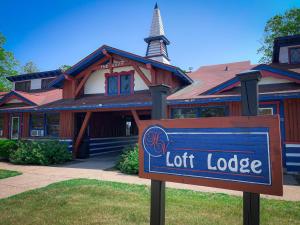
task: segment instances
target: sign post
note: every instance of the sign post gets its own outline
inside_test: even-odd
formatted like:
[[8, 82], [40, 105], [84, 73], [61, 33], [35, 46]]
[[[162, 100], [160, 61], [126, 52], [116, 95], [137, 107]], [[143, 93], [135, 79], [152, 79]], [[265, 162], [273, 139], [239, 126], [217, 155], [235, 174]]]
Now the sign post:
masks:
[[[163, 181], [151, 179], [151, 198], [150, 221], [150, 225], [164, 225], [165, 223], [165, 182]], [[150, 88], [152, 99], [152, 113], [151, 115], [152, 119], [165, 119], [167, 116], [167, 108], [166, 99], [168, 92], [170, 88], [168, 86], [162, 85], [158, 85], [156, 86], [151, 86]]]
[[241, 81], [242, 105], [243, 116], [181, 119], [161, 119], [166, 117], [166, 98], [169, 87], [161, 85], [150, 87], [153, 100], [152, 120], [143, 120], [139, 122], [139, 177], [151, 179], [151, 200], [150, 225], [165, 225], [165, 185], [166, 181], [243, 191], [244, 195], [243, 220], [245, 225], [259, 225], [259, 194], [265, 194], [282, 196], [283, 192], [282, 169], [282, 160], [279, 115], [258, 116], [258, 83], [260, 76], [259, 71], [250, 71], [246, 73], [237, 75]]
[[[241, 83], [241, 107], [243, 116], [258, 116], [258, 106], [259, 102], [258, 97], [258, 81], [261, 79], [261, 75], [259, 71], [249, 71], [247, 72], [238, 74], [237, 76]], [[260, 221], [260, 197], [259, 193], [243, 192], [243, 225], [259, 225]]]

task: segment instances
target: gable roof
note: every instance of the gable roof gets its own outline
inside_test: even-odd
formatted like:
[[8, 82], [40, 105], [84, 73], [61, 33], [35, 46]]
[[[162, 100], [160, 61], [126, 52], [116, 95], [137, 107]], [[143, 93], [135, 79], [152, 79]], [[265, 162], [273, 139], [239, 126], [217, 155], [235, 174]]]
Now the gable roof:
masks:
[[[254, 70], [256, 70], [269, 72], [270, 73], [265, 75], [276, 76], [274, 75], [281, 77], [279, 78], [283, 78], [291, 80], [295, 82], [300, 83], [300, 74], [294, 71], [285, 69], [282, 69], [274, 66], [274, 64], [267, 65], [265, 64], [260, 64], [249, 69]], [[203, 93], [208, 95], [211, 94], [215, 94], [219, 92], [230, 88], [237, 85], [239, 83], [239, 79], [235, 76], [238, 73], [235, 73], [233, 77], [224, 82], [219, 84]], [[266, 73], [261, 74], [264, 76], [265, 74]]]
[[13, 98], [16, 98], [20, 100], [29, 105], [34, 106], [38, 106], [46, 104], [51, 102], [56, 101], [62, 98], [62, 90], [60, 89], [54, 89], [52, 90], [41, 92], [30, 93], [18, 91], [11, 91], [5, 95], [3, 97], [0, 101], [0, 105], [2, 105], [6, 103], [8, 101]]
[[[154, 67], [161, 69], [166, 70], [171, 72], [185, 83], [190, 85], [193, 81], [190, 77], [185, 74], [180, 68], [170, 65], [163, 63], [144, 57], [128, 52], [118, 49], [105, 45], [104, 45], [77, 63], [67, 70], [64, 74], [72, 76], [75, 76], [82, 71], [94, 63], [105, 57], [103, 50], [105, 50], [109, 53], [116, 54], [135, 61], [146, 64], [150, 64]], [[66, 78], [62, 75], [55, 80], [48, 86], [57, 87], [61, 87], [62, 85], [62, 81]]]
[[12, 82], [27, 80], [41, 78], [55, 77], [60, 75], [63, 72], [59, 69], [55, 70], [47, 71], [33, 73], [17, 75], [15, 76], [11, 76], [5, 78]]
[[255, 65], [251, 65], [250, 61], [242, 61], [238, 62], [222, 64], [206, 66], [203, 66], [188, 75], [194, 80], [194, 83], [188, 86], [169, 96], [169, 99], [179, 99], [192, 98], [202, 94], [231, 79], [235, 77], [236, 74], [246, 70], [250, 69]]

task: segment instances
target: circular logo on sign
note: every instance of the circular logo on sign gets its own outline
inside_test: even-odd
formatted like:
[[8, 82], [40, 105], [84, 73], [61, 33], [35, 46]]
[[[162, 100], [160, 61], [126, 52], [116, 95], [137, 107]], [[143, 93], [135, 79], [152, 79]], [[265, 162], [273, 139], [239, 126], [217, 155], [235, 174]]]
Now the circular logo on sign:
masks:
[[162, 127], [156, 126], [151, 126], [144, 132], [143, 139], [143, 145], [145, 152], [146, 150], [148, 154], [154, 157], [159, 157], [166, 153], [167, 147], [169, 140], [168, 136], [164, 129]]

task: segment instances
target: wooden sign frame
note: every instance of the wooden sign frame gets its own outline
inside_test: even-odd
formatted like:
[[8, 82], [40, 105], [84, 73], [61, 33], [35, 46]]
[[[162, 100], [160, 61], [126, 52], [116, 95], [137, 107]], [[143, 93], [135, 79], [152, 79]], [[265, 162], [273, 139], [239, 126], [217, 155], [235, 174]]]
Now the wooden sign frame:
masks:
[[[280, 132], [280, 122], [278, 114], [273, 116], [250, 116], [228, 117], [223, 117], [188, 119], [173, 119], [151, 120], [141, 120], [139, 126], [139, 163], [140, 161], [139, 170], [139, 177], [156, 180], [198, 185], [212, 187], [248, 192], [282, 196], [283, 192], [282, 163], [282, 156]], [[151, 173], [144, 173], [144, 152], [142, 143], [142, 139], [145, 129], [152, 125], [158, 125], [167, 128], [269, 128], [269, 147], [271, 175], [271, 185], [264, 185], [238, 182], [219, 180], [204, 178], [198, 178], [187, 176], [180, 176], [167, 174]]]

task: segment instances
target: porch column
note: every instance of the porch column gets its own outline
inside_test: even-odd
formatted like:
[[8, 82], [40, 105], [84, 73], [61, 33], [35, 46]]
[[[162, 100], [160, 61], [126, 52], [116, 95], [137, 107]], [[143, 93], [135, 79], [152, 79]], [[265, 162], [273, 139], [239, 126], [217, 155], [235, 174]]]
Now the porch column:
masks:
[[78, 155], [78, 151], [83, 137], [87, 127], [92, 114], [92, 112], [87, 112], [86, 114], [83, 122], [78, 135], [75, 141], [73, 154], [76, 158]]

